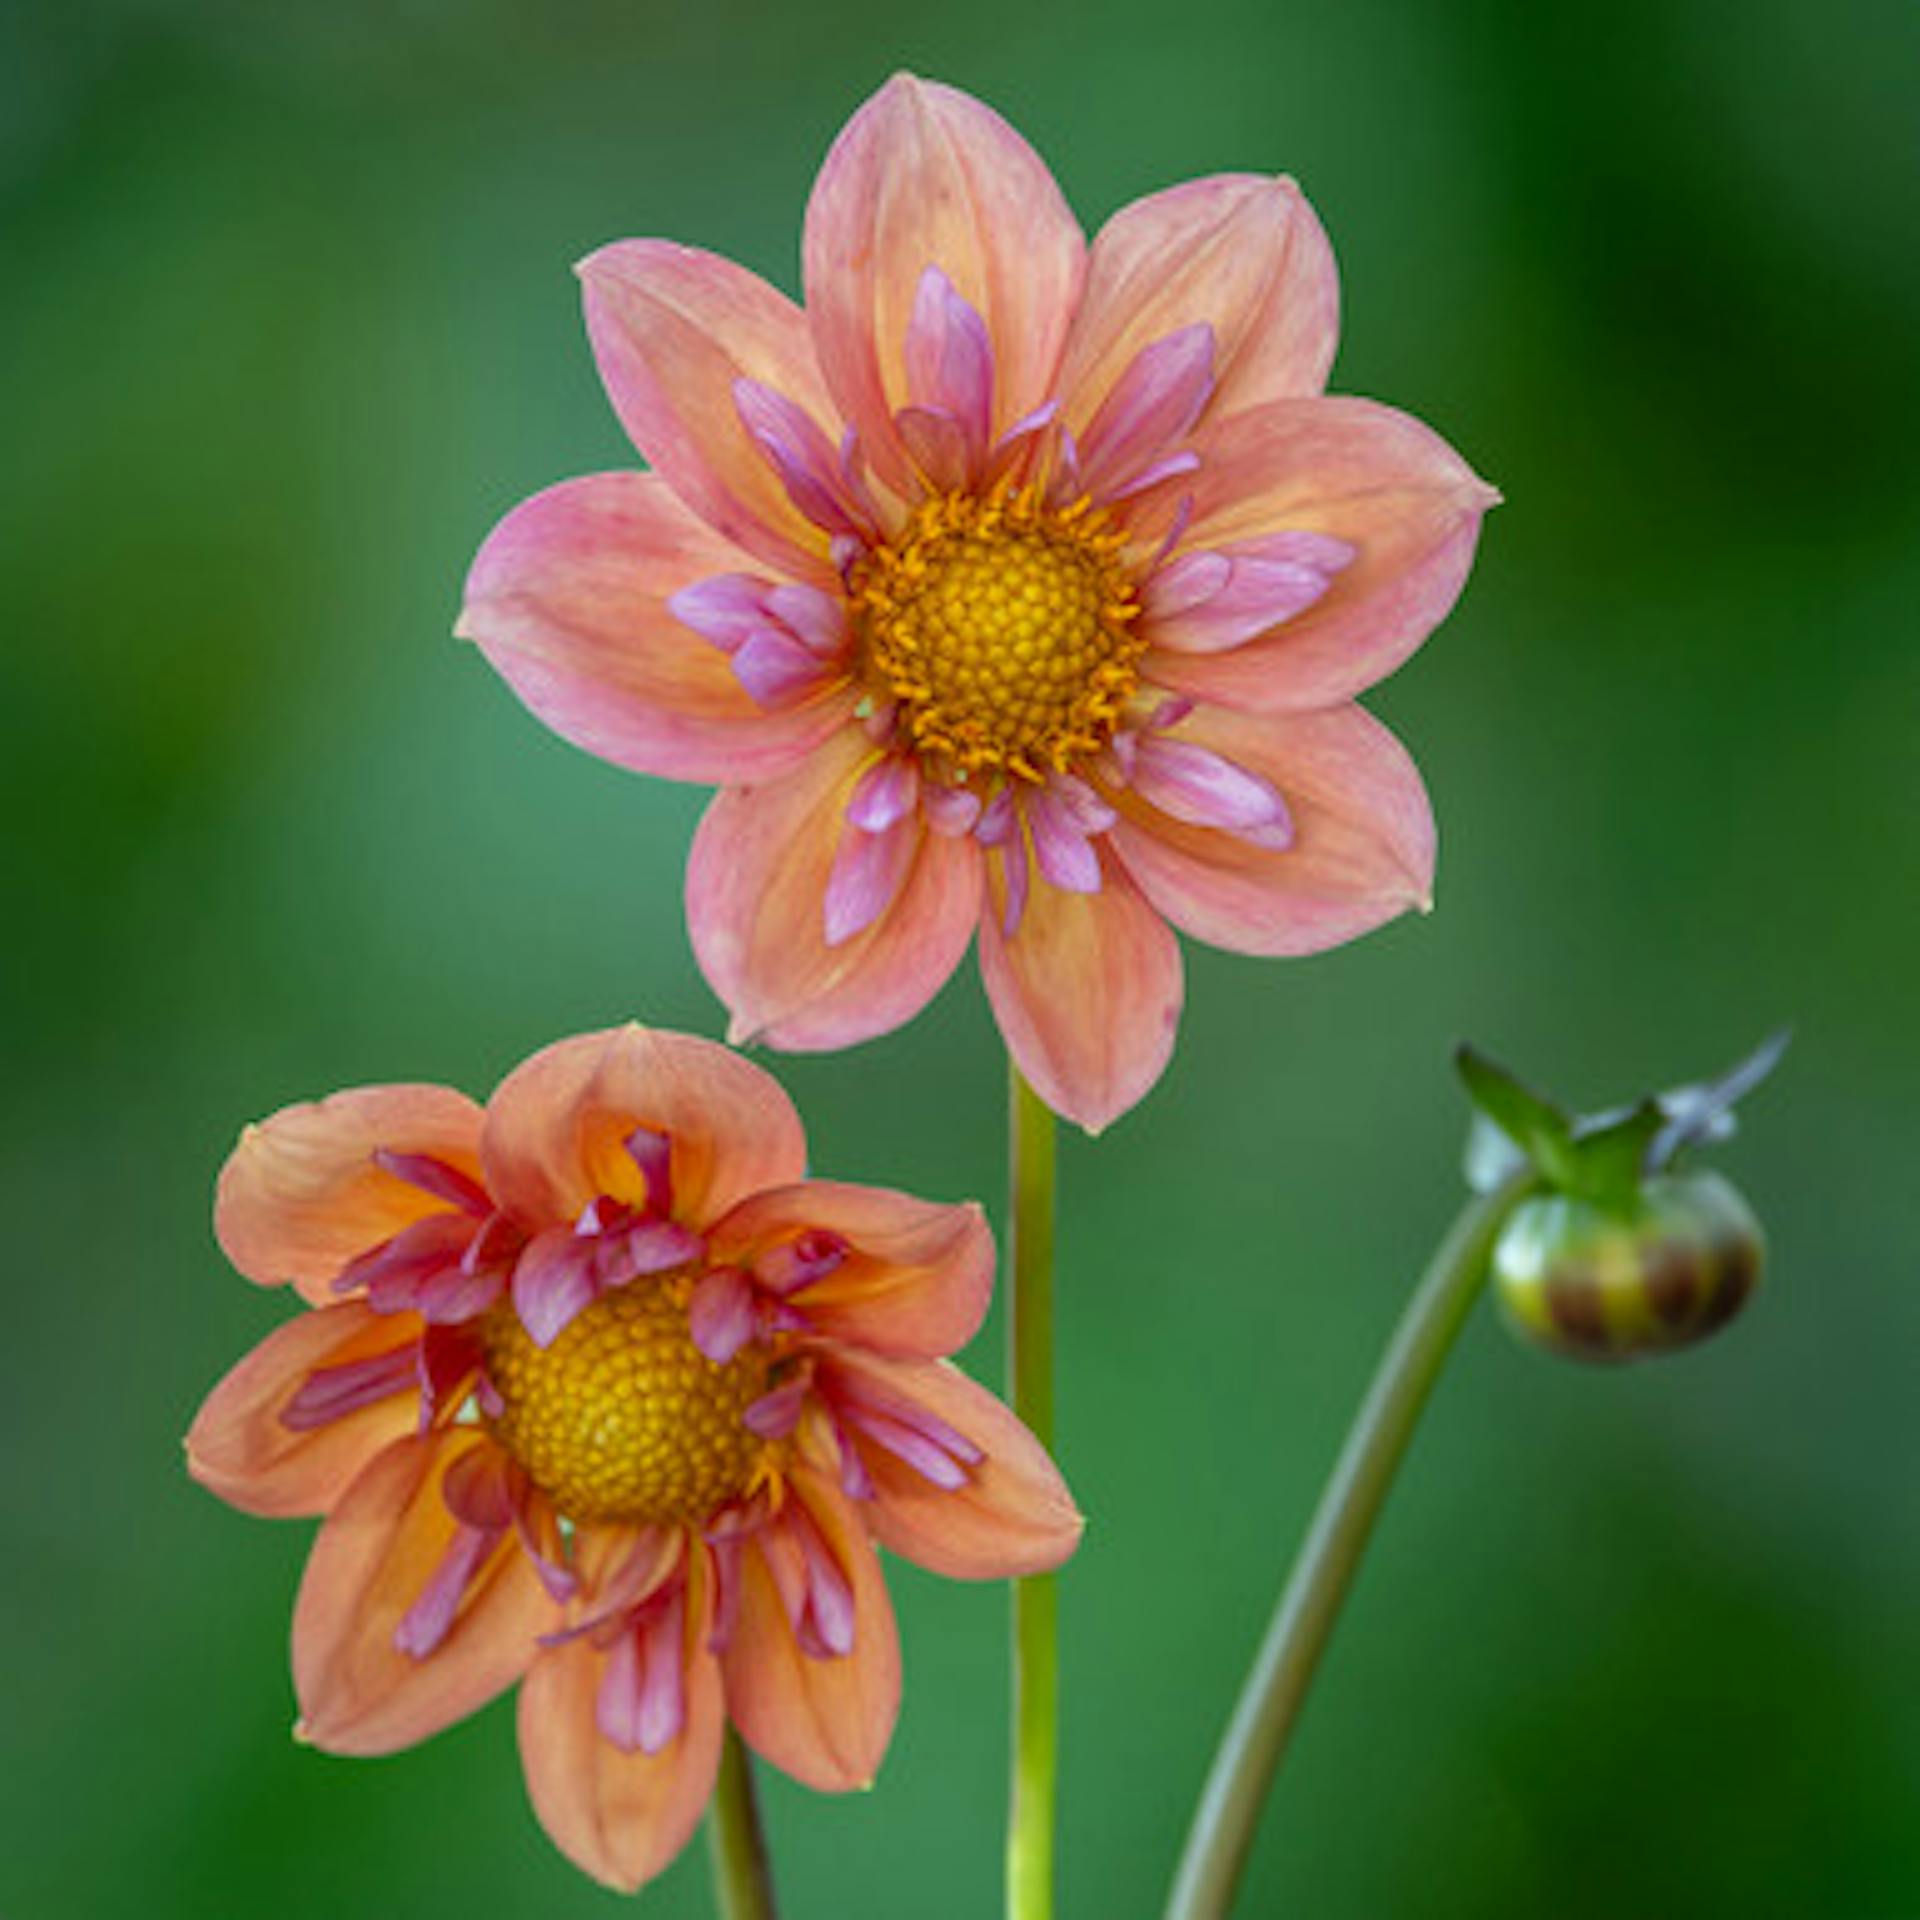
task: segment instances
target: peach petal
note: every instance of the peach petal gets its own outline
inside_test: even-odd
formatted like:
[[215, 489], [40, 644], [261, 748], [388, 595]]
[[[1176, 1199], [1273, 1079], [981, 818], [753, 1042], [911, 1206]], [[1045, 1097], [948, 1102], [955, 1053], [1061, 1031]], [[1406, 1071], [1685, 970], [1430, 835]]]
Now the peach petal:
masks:
[[347, 1263], [428, 1214], [447, 1210], [447, 1202], [376, 1166], [374, 1151], [430, 1155], [465, 1173], [477, 1175], [480, 1109], [461, 1093], [431, 1084], [400, 1084], [349, 1089], [316, 1102], [289, 1106], [245, 1130], [218, 1178], [214, 1225], [221, 1247], [238, 1271], [262, 1286], [292, 1285], [314, 1306], [332, 1303], [331, 1283]]
[[804, 258], [807, 310], [820, 366], [844, 417], [853, 422], [880, 476], [903, 495], [914, 490], [913, 465], [895, 427], [894, 412], [915, 397], [907, 370], [908, 338], [924, 272], [937, 266], [955, 294], [983, 318], [993, 347], [994, 423], [1003, 429], [1046, 401], [1085, 270], [1085, 242], [1044, 161], [1002, 118], [962, 91], [900, 74], [863, 105], [838, 136], [816, 182], [805, 217]]
[[732, 1014], [730, 1037], [796, 1051], [840, 1048], [900, 1026], [927, 1005], [963, 957], [979, 907], [980, 854], [973, 842], [927, 831], [919, 821], [903, 823], [916, 839], [889, 905], [862, 929], [830, 945], [824, 905], [852, 793], [872, 750], [857, 728], [823, 744], [802, 769], [763, 786], [723, 790], [711, 804], [695, 837], [687, 870], [687, 911], [695, 955], [708, 981]]
[[547, 1834], [570, 1860], [603, 1884], [629, 1894], [662, 1871], [690, 1840], [713, 1791], [725, 1721], [719, 1664], [705, 1646], [712, 1619], [711, 1581], [701, 1575], [692, 1582], [696, 1602], [685, 1610], [684, 1722], [677, 1737], [660, 1753], [624, 1752], [600, 1735], [596, 1723], [596, 1703], [606, 1658], [587, 1638], [572, 1639], [540, 1652], [521, 1688], [518, 1717], [520, 1747], [530, 1800]]
[[1123, 818], [1110, 840], [1141, 892], [1181, 930], [1214, 946], [1260, 955], [1302, 955], [1343, 943], [1430, 899], [1436, 837], [1427, 795], [1411, 758], [1387, 728], [1350, 704], [1314, 713], [1257, 715], [1202, 708], [1176, 726], [1169, 737], [1206, 747], [1278, 788], [1293, 824], [1293, 842], [1283, 851], [1264, 850], [1235, 835], [1177, 822], [1130, 793], [1119, 797]]
[[[846, 1791], [871, 1785], [889, 1743], [901, 1695], [898, 1639], [891, 1603], [873, 1548], [855, 1511], [837, 1487], [809, 1469], [799, 1468], [789, 1482], [790, 1497], [801, 1502], [851, 1584], [853, 1651], [823, 1660], [801, 1652], [769, 1556], [782, 1550], [763, 1534], [748, 1538], [740, 1554], [740, 1606], [722, 1658], [728, 1709], [743, 1738], [765, 1759], [818, 1791]], [[777, 1518], [766, 1532], [785, 1527]]]
[[1441, 438], [1410, 416], [1366, 400], [1331, 397], [1277, 402], [1202, 426], [1195, 440], [1203, 461], [1191, 484], [1194, 510], [1183, 540], [1188, 549], [1211, 549], [1288, 530], [1330, 535], [1358, 550], [1315, 603], [1274, 628], [1223, 652], [1194, 655], [1155, 649], [1142, 663], [1145, 676], [1178, 692], [1254, 711], [1305, 710], [1341, 702], [1397, 668], [1447, 613], [1465, 581], [1485, 510], [1498, 498]]
[[1177, 940], [1110, 855], [1102, 852], [1103, 884], [1099, 893], [1071, 893], [1043, 884], [1034, 887], [1013, 936], [1003, 935], [998, 907], [984, 913], [980, 925], [980, 963], [983, 982], [1007, 1045], [1024, 1075], [1052, 1109], [1095, 1134], [1136, 1103], [1157, 1080], [1171, 1056], [1182, 1000], [1182, 971]]
[[442, 1498], [442, 1476], [468, 1453], [494, 1444], [473, 1428], [449, 1428], [392, 1443], [365, 1468], [324, 1523], [309, 1559], [293, 1616], [293, 1662], [303, 1738], [331, 1752], [358, 1756], [390, 1752], [415, 1744], [485, 1704], [520, 1676], [535, 1652], [538, 1636], [557, 1625], [560, 1615], [510, 1528], [477, 1571], [445, 1635], [429, 1657], [417, 1660], [397, 1648], [394, 1635], [429, 1583], [460, 1526]]
[[531, 1228], [574, 1223], [589, 1202], [602, 1195], [638, 1206], [646, 1201], [646, 1180], [625, 1142], [639, 1125], [671, 1137], [671, 1183], [675, 1217], [698, 1228], [753, 1191], [798, 1179], [805, 1168], [805, 1133], [789, 1099], [770, 1075], [725, 1047], [697, 1037], [631, 1025], [563, 1040], [530, 1057], [505, 1078], [489, 1102], [481, 1147], [498, 1202]]
[[974, 1337], [990, 1301], [995, 1263], [993, 1232], [977, 1204], [941, 1205], [885, 1189], [825, 1181], [809, 1181], [751, 1196], [715, 1224], [710, 1235], [710, 1258], [751, 1267], [756, 1254], [811, 1229], [825, 1229], [847, 1244], [847, 1256], [829, 1275], [791, 1293], [791, 1302], [821, 1334], [886, 1353], [934, 1357], [953, 1352]]
[[1003, 1578], [1052, 1570], [1073, 1554], [1085, 1525], [1066, 1485], [1047, 1452], [1018, 1418], [993, 1395], [944, 1361], [891, 1360], [847, 1352], [834, 1355], [827, 1366], [856, 1383], [868, 1382], [884, 1396], [918, 1406], [971, 1442], [985, 1457], [969, 1467], [964, 1486], [945, 1491], [881, 1446], [865, 1444], [860, 1451], [874, 1488], [874, 1500], [864, 1509], [879, 1544], [935, 1573], [961, 1579]]
[[530, 711], [569, 742], [618, 765], [662, 777], [707, 782], [763, 778], [791, 767], [851, 714], [854, 693], [832, 680], [817, 695], [769, 712], [746, 691], [724, 651], [677, 619], [667, 602], [691, 583], [729, 576], [746, 558], [687, 509], [660, 476], [608, 472], [562, 483], [522, 503], [495, 528], [472, 565], [456, 634], [475, 642]]
[[241, 1510], [269, 1517], [323, 1514], [378, 1451], [415, 1430], [419, 1416], [418, 1392], [397, 1393], [318, 1427], [296, 1430], [284, 1425], [279, 1416], [315, 1369], [363, 1360], [412, 1346], [423, 1326], [415, 1314], [378, 1315], [362, 1301], [349, 1301], [306, 1312], [271, 1332], [214, 1387], [197, 1414], [186, 1439], [188, 1471], [212, 1492]]
[[815, 363], [805, 317], [791, 301], [759, 277], [721, 256], [663, 241], [634, 239], [605, 246], [580, 264], [589, 337], [608, 396], [638, 450], [690, 508], [722, 536], [787, 573], [825, 578], [826, 536], [796, 509], [778, 475], [739, 418], [734, 389], [744, 378], [776, 391], [823, 425], [833, 422], [832, 408]]
[[1179, 328], [1204, 322], [1213, 328], [1215, 385], [1209, 417], [1218, 419], [1264, 401], [1320, 393], [1333, 358], [1338, 333], [1338, 285], [1331, 247], [1311, 208], [1292, 179], [1222, 174], [1193, 180], [1136, 201], [1116, 213], [1096, 235], [1090, 254], [1085, 292], [1065, 349], [1059, 382], [1072, 428], [1085, 427], [1142, 348]]

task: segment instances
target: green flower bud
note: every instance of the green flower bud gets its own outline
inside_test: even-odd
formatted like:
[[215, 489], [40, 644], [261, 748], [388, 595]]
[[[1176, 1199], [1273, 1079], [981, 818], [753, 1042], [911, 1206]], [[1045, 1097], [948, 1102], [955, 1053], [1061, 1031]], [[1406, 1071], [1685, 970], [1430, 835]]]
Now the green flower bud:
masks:
[[1522, 1201], [1504, 1228], [1492, 1254], [1492, 1276], [1505, 1319], [1520, 1338], [1570, 1357], [1595, 1362], [1620, 1362], [1679, 1350], [1713, 1335], [1739, 1312], [1758, 1284], [1764, 1260], [1764, 1238], [1758, 1220], [1735, 1186], [1715, 1172], [1697, 1171], [1648, 1178], [1624, 1210], [1563, 1190]]

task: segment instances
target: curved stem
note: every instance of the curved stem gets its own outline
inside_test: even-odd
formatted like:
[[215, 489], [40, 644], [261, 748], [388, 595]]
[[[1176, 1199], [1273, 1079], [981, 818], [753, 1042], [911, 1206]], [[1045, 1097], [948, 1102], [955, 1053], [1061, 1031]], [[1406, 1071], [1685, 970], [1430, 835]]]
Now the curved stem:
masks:
[[721, 1920], [778, 1920], [770, 1859], [760, 1819], [751, 1759], [731, 1725], [725, 1731], [719, 1769], [708, 1818], [710, 1861]]
[[1494, 1242], [1507, 1217], [1534, 1182], [1530, 1169], [1470, 1202], [1440, 1245], [1402, 1315], [1346, 1439], [1222, 1741], [1196, 1812], [1166, 1912], [1167, 1920], [1220, 1920], [1229, 1909], [1252, 1842], [1263, 1802], [1414, 1427], [1460, 1330], [1483, 1287]]
[[[1012, 1595], [1012, 1779], [1006, 1862], [1007, 1920], [1051, 1920], [1053, 1909], [1054, 1838], [1058, 1758], [1057, 1590], [1053, 1575], [1016, 1579]], [[1053, 1436], [1053, 1281], [1055, 1194], [1055, 1116], [1009, 1062], [1010, 1193], [1008, 1328], [1008, 1379], [1013, 1408], [1041, 1443], [1051, 1449]]]

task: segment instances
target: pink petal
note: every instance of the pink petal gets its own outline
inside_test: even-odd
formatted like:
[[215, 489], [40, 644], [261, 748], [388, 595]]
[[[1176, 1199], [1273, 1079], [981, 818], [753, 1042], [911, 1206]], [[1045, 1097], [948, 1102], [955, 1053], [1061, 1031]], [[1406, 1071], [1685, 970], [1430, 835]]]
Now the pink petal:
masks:
[[275, 1517], [324, 1513], [376, 1454], [414, 1429], [418, 1405], [417, 1380], [410, 1374], [401, 1392], [361, 1404], [320, 1426], [288, 1425], [282, 1416], [314, 1372], [397, 1355], [410, 1365], [418, 1347], [419, 1321], [378, 1315], [362, 1302], [352, 1301], [306, 1312], [274, 1330], [220, 1381], [197, 1412], [186, 1441], [188, 1471], [212, 1492], [243, 1511]]
[[1483, 513], [1496, 497], [1437, 436], [1410, 417], [1367, 401], [1327, 398], [1275, 402], [1202, 427], [1196, 442], [1203, 462], [1193, 481], [1194, 514], [1185, 538], [1193, 548], [1218, 549], [1280, 533], [1330, 535], [1358, 553], [1315, 604], [1266, 634], [1221, 653], [1194, 655], [1156, 649], [1143, 664], [1152, 681], [1194, 697], [1258, 711], [1305, 710], [1340, 702], [1396, 668], [1445, 615], [1466, 579]]
[[712, 1613], [711, 1579], [696, 1574], [683, 1626], [681, 1731], [656, 1754], [623, 1750], [599, 1732], [596, 1709], [608, 1656], [582, 1637], [541, 1652], [520, 1691], [519, 1740], [530, 1800], [544, 1829], [569, 1860], [603, 1884], [629, 1894], [660, 1873], [689, 1842], [712, 1793], [725, 1721], [718, 1663], [705, 1648]]
[[851, 1636], [851, 1650], [842, 1657], [819, 1657], [803, 1652], [775, 1568], [783, 1554], [803, 1582], [814, 1572], [778, 1522], [747, 1540], [741, 1556], [739, 1609], [723, 1657], [728, 1707], [744, 1738], [762, 1757], [807, 1785], [823, 1791], [846, 1791], [870, 1784], [885, 1753], [899, 1708], [900, 1672], [897, 1632], [884, 1580], [860, 1519], [838, 1487], [803, 1467], [791, 1476], [789, 1507], [803, 1508], [846, 1584], [844, 1632]]
[[907, 368], [908, 337], [924, 272], [936, 265], [961, 299], [983, 318], [994, 356], [995, 426], [1011, 423], [1046, 400], [1084, 272], [1085, 242], [1045, 164], [1005, 122], [970, 95], [899, 74], [861, 108], [839, 135], [816, 182], [807, 212], [804, 251], [807, 314], [823, 373], [843, 416], [855, 425], [882, 478], [899, 493], [913, 490], [913, 468], [894, 425], [893, 412], [915, 398]]
[[991, 1230], [977, 1205], [940, 1205], [884, 1189], [824, 1181], [807, 1181], [752, 1196], [714, 1224], [711, 1236], [713, 1258], [749, 1267], [803, 1234], [824, 1230], [845, 1248], [844, 1258], [793, 1295], [821, 1336], [890, 1353], [941, 1356], [966, 1344], [978, 1329], [991, 1296], [995, 1253]]
[[1291, 179], [1224, 175], [1190, 181], [1134, 202], [1109, 220], [1093, 241], [1086, 287], [1064, 355], [1060, 380], [1076, 428], [1089, 420], [1143, 346], [1183, 325], [1206, 322], [1215, 337], [1213, 417], [1219, 418], [1265, 401], [1320, 393], [1333, 358], [1338, 330], [1338, 286], [1330, 244], [1309, 206]]
[[826, 675], [806, 683], [810, 697], [771, 714], [745, 690], [715, 635], [726, 632], [734, 644], [768, 621], [761, 598], [775, 589], [737, 571], [745, 556], [706, 527], [656, 475], [613, 473], [566, 482], [526, 501], [495, 528], [472, 566], [457, 633], [474, 642], [535, 716], [573, 744], [623, 767], [671, 778], [706, 781], [763, 777], [792, 765], [849, 717], [857, 693]]
[[1004, 936], [996, 913], [983, 915], [980, 934], [980, 972], [1003, 1035], [1023, 1074], [1053, 1110], [1096, 1134], [1138, 1101], [1159, 1077], [1171, 1055], [1183, 994], [1178, 943], [1158, 914], [1109, 859], [1103, 858], [1103, 886], [1097, 894], [1070, 893], [1047, 885], [1034, 888], [1014, 936]]
[[1143, 347], [1123, 372], [1080, 437], [1081, 485], [1097, 498], [1107, 497], [1136, 479], [1160, 456], [1175, 453], [1202, 413], [1213, 390], [1214, 343], [1211, 328], [1203, 323], [1185, 327]]
[[442, 1499], [441, 1475], [469, 1451], [494, 1445], [472, 1428], [448, 1428], [391, 1444], [368, 1465], [327, 1519], [314, 1545], [296, 1603], [293, 1630], [293, 1672], [302, 1710], [301, 1736], [330, 1752], [361, 1755], [394, 1751], [418, 1742], [483, 1705], [521, 1676], [540, 1636], [560, 1615], [510, 1533], [463, 1579], [455, 1611], [427, 1658], [415, 1658], [395, 1643], [401, 1624], [430, 1584], [461, 1527]]
[[532, 1056], [503, 1081], [488, 1104], [482, 1146], [492, 1192], [527, 1225], [572, 1225], [590, 1202], [604, 1195], [638, 1208], [647, 1202], [646, 1179], [625, 1145], [638, 1125], [671, 1135], [674, 1202], [682, 1224], [700, 1225], [749, 1193], [797, 1178], [805, 1167], [805, 1140], [798, 1114], [772, 1077], [728, 1048], [699, 1038], [632, 1025], [561, 1041]]
[[1418, 772], [1391, 732], [1351, 705], [1305, 714], [1248, 715], [1203, 708], [1180, 726], [1173, 741], [1197, 743], [1272, 784], [1283, 796], [1294, 827], [1293, 844], [1285, 851], [1263, 850], [1232, 834], [1211, 831], [1127, 805], [1110, 841], [1135, 883], [1160, 912], [1193, 937], [1230, 950], [1268, 955], [1309, 954], [1350, 940], [1429, 898], [1435, 846], [1432, 816]]
[[248, 1278], [268, 1287], [291, 1283], [313, 1305], [331, 1304], [335, 1279], [349, 1262], [392, 1238], [417, 1219], [448, 1210], [446, 1201], [383, 1169], [373, 1157], [379, 1150], [431, 1156], [471, 1176], [478, 1173], [479, 1109], [461, 1093], [433, 1085], [395, 1085], [349, 1089], [316, 1103], [289, 1106], [246, 1130], [219, 1176], [214, 1229], [229, 1260]]
[[977, 1456], [959, 1485], [945, 1488], [885, 1446], [862, 1444], [862, 1456], [875, 1488], [868, 1520], [882, 1546], [936, 1573], [962, 1579], [999, 1578], [1045, 1571], [1060, 1565], [1077, 1547], [1083, 1524], [1068, 1489], [1045, 1450], [1010, 1410], [956, 1369], [942, 1362], [891, 1360], [845, 1354], [833, 1357], [832, 1372], [858, 1389], [914, 1406], [969, 1442]]
[[979, 855], [974, 843], [925, 833], [913, 823], [907, 868], [888, 908], [869, 925], [835, 945], [828, 941], [825, 901], [853, 789], [872, 752], [862, 735], [851, 730], [829, 741], [799, 771], [764, 786], [723, 790], [710, 807], [693, 843], [687, 882], [688, 919], [696, 957], [706, 977], [732, 1014], [731, 1036], [799, 1051], [841, 1047], [901, 1025], [931, 999], [963, 956], [979, 906]]
[[831, 423], [834, 414], [814, 362], [805, 317], [786, 297], [742, 267], [710, 253], [657, 240], [636, 240], [607, 245], [580, 264], [587, 324], [602, 380], [626, 430], [646, 461], [717, 534], [782, 572], [825, 580], [826, 537], [793, 503], [776, 471], [739, 417], [734, 388], [744, 378], [778, 393], [817, 423]]

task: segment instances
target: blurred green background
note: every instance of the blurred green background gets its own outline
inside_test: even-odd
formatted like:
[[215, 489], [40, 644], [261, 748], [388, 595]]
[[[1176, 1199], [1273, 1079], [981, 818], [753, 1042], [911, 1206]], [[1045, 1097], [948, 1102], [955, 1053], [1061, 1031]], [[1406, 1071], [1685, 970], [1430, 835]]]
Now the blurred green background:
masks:
[[[1469, 1331], [1342, 1629], [1252, 1866], [1243, 1912], [1313, 1916], [1920, 1916], [1920, 1532], [1916, 1517], [1920, 648], [1915, 436], [1920, 427], [1920, 10], [1887, 5], [1186, 0], [1175, 6], [628, 4], [71, 5], [0, 8], [0, 760], [6, 1050], [0, 1172], [12, 1300], [1, 1350], [0, 1909], [8, 1920], [615, 1913], [545, 1845], [523, 1801], [505, 1708], [398, 1760], [345, 1764], [293, 1746], [284, 1632], [308, 1529], [246, 1521], [187, 1483], [178, 1442], [201, 1392], [285, 1310], [228, 1274], [207, 1232], [209, 1183], [241, 1120], [344, 1083], [411, 1076], [485, 1087], [535, 1045], [631, 1014], [712, 1034], [722, 1022], [687, 953], [677, 886], [700, 794], [620, 774], [560, 745], [448, 633], [465, 562], [499, 513], [550, 480], [628, 459], [582, 343], [570, 262], [619, 235], [694, 239], [792, 286], [810, 174], [845, 114], [902, 63], [982, 92], [1041, 146], [1088, 225], [1159, 184], [1224, 167], [1296, 172], [1335, 236], [1349, 314], [1335, 385], [1416, 409], [1507, 491], [1461, 611], [1375, 702], [1419, 754], [1443, 824], [1439, 911], [1332, 957], [1277, 965], [1194, 951], [1180, 1054], [1158, 1093], [1103, 1141], [1064, 1153], [1062, 1456], [1093, 1525], [1066, 1585], [1065, 1913], [1121, 1920], [1155, 1911], [1205, 1758], [1345, 1420], [1407, 1284], [1459, 1198], [1449, 1044], [1464, 1034], [1588, 1105], [1721, 1064], [1785, 1017], [1799, 1043], [1728, 1158], [1774, 1232], [1773, 1284], [1731, 1338], [1629, 1376], [1588, 1374], [1511, 1347], [1488, 1315]], [[874, 1794], [830, 1802], [775, 1783], [769, 1815], [793, 1914], [984, 1916], [998, 1897], [1003, 1597], [899, 1572], [910, 1686], [894, 1756]], [[777, 1062], [832, 1173], [999, 1203], [1001, 1073], [972, 969], [925, 1020], [850, 1057]], [[645, 1897], [662, 1918], [711, 1910], [697, 1848]]]

